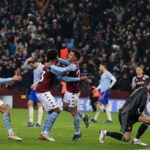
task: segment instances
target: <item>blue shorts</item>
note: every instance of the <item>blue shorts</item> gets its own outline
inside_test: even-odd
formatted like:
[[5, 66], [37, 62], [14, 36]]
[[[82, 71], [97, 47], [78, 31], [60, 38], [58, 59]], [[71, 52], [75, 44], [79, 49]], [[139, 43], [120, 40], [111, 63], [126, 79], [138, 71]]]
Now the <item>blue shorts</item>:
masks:
[[98, 101], [98, 102], [102, 103], [104, 105], [108, 104], [109, 94], [110, 96], [110, 91], [108, 89], [107, 91], [101, 92], [100, 91], [100, 95]]
[[29, 101], [33, 101], [33, 102], [37, 103], [41, 102], [37, 99], [36, 95], [35, 90], [31, 90], [29, 97]]

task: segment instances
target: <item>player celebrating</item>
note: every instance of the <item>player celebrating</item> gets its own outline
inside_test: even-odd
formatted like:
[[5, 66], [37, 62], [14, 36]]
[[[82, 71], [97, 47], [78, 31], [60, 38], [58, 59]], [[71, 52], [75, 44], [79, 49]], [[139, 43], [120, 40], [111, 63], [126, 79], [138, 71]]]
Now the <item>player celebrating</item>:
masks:
[[41, 140], [55, 141], [55, 139], [50, 136], [49, 135], [50, 130], [51, 130], [54, 123], [60, 112], [60, 111], [59, 107], [54, 98], [51, 94], [50, 89], [53, 85], [56, 77], [51, 71], [50, 73], [50, 67], [52, 64], [56, 64], [57, 52], [56, 50], [50, 50], [47, 54], [47, 61], [44, 66], [42, 74], [41, 79], [37, 85], [36, 88], [36, 95], [38, 99], [39, 99], [42, 104], [44, 108], [48, 113], [46, 117], [43, 129], [41, 134], [39, 138]]
[[[122, 108], [120, 109], [119, 114], [119, 119], [121, 127], [121, 132], [122, 130], [123, 134], [115, 132], [111, 132], [106, 130], [101, 130], [99, 137], [99, 139], [100, 143], [104, 143], [105, 136], [109, 136], [116, 139], [121, 141], [126, 142], [130, 141], [132, 128], [135, 123], [138, 122], [142, 122], [146, 125], [149, 126], [150, 124], [150, 117], [143, 115], [143, 112], [146, 106], [148, 99], [149, 101], [150, 83], [150, 79], [146, 79], [144, 82], [144, 87], [141, 87], [134, 91], [130, 96]], [[140, 132], [142, 133], [143, 131], [141, 130]]]
[[97, 123], [97, 120], [100, 114], [100, 112], [102, 105], [104, 105], [106, 112], [108, 120], [107, 119], [106, 123], [112, 123], [112, 119], [110, 110], [109, 109], [108, 101], [110, 93], [110, 89], [113, 87], [117, 80], [116, 79], [107, 69], [106, 64], [101, 64], [99, 68], [100, 72], [102, 72], [101, 80], [99, 85], [95, 90], [94, 88], [93, 93], [97, 91], [98, 90], [100, 90], [100, 94], [99, 99], [97, 103], [97, 110], [95, 116], [91, 121], [95, 123], [96, 121]]
[[[3, 114], [3, 120], [8, 131], [8, 139], [13, 140], [22, 141], [22, 138], [21, 138], [16, 135], [15, 134], [12, 128], [10, 119], [9, 108], [7, 104], [5, 104], [1, 99], [0, 102], [0, 112], [4, 113]], [[11, 81], [17, 81], [21, 80], [21, 76], [18, 76], [16, 75], [11, 78], [0, 78], [0, 84], [7, 83]]]
[[[80, 85], [79, 81], [75, 82], [74, 81], [72, 82], [67, 82], [67, 91], [64, 96], [63, 102], [63, 106], [64, 110], [70, 112], [73, 117], [74, 121], [74, 125], [75, 133], [72, 139], [73, 141], [77, 141], [81, 136], [80, 127], [80, 117], [83, 118], [84, 121], [87, 127], [89, 126], [89, 120], [88, 116], [83, 114], [80, 112], [78, 112], [77, 107], [79, 99], [80, 91]], [[69, 53], [68, 58], [68, 60], [58, 59], [59, 63], [62, 63], [68, 65], [67, 67], [60, 67], [53, 65], [52, 64], [51, 69], [61, 74], [67, 74], [68, 77], [76, 78], [80, 76], [80, 73], [78, 61], [80, 60], [80, 54], [77, 50], [73, 50]]]
[[[138, 66], [136, 69], [136, 74], [137, 74], [134, 78], [133, 76], [132, 83], [132, 88], [133, 90], [138, 88], [142, 86], [144, 86], [144, 81], [148, 78], [150, 78], [146, 75], [144, 75], [144, 72], [142, 66]], [[136, 136], [133, 141], [133, 144], [138, 145], [148, 146], [147, 145], [147, 144], [142, 142], [140, 139], [140, 138], [147, 129], [149, 127], [143, 123], [142, 123], [140, 127], [139, 126], [138, 134], [137, 132]], [[145, 113], [147, 113], [146, 111], [148, 110], [146, 109], [145, 108]]]
[[27, 123], [27, 127], [32, 127], [34, 126], [33, 119], [34, 114], [34, 110], [33, 106], [35, 102], [36, 103], [38, 107], [38, 118], [37, 122], [35, 126], [38, 127], [40, 127], [42, 119], [43, 113], [43, 109], [42, 105], [37, 98], [35, 93], [35, 89], [37, 84], [40, 80], [42, 72], [44, 65], [39, 62], [37, 62], [35, 58], [30, 57], [30, 58], [27, 59], [25, 63], [22, 67], [22, 68], [27, 69], [33, 69], [33, 84], [31, 85], [31, 89], [32, 89], [29, 96], [28, 106], [29, 116], [29, 122]]
[[[57, 66], [55, 69], [54, 65], [52, 68], [51, 66], [51, 71], [53, 71], [55, 72], [53, 73], [58, 72], [56, 73], [58, 77], [59, 78], [60, 75], [60, 79], [59, 80], [65, 81], [68, 82], [78, 82], [78, 85], [80, 81], [85, 80], [88, 78], [85, 76], [80, 77], [80, 71], [76, 72], [78, 73], [78, 75], [69, 77], [67, 76], [63, 76], [62, 71], [63, 73], [64, 68], [60, 67], [58, 68]], [[79, 117], [83, 119], [84, 122], [86, 127], [88, 128], [90, 123], [89, 116], [80, 112], [78, 112]], [[65, 65], [69, 65], [71, 64], [68, 58], [67, 60], [66, 60], [59, 58], [58, 61], [60, 64]], [[67, 84], [65, 84], [65, 88], [66, 88], [65, 92], [63, 96], [64, 98], [64, 96], [67, 91]], [[66, 108], [68, 109], [63, 109], [65, 110], [69, 112], [70, 112], [70, 108]], [[77, 61], [76, 63], [78, 64]], [[53, 68], [54, 66], [54, 70]], [[67, 83], [69, 84], [71, 83]], [[65, 103], [64, 105], [66, 105]]]

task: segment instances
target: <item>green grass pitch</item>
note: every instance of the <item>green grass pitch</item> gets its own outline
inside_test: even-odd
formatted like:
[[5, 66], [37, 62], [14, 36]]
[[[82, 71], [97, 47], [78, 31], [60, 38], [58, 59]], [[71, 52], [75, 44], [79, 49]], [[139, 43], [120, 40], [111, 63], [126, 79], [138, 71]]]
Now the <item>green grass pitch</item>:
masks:
[[[52, 130], [52, 135], [56, 140], [57, 141], [52, 143], [47, 141], [39, 141], [38, 139], [39, 133], [40, 135], [41, 128], [29, 128], [25, 127], [25, 125], [27, 120], [28, 114], [27, 110], [23, 109], [14, 109], [12, 110], [11, 111], [11, 117], [13, 126], [17, 134], [23, 138], [23, 142], [11, 141], [7, 140], [7, 131], [4, 126], [2, 119], [2, 115], [1, 114], [0, 121], [0, 150], [54, 150], [101, 150], [150, 150], [150, 146], [146, 147], [132, 145], [130, 141], [130, 143], [123, 143], [110, 138], [107, 138], [105, 144], [99, 144], [98, 139], [98, 133], [100, 128], [108, 129], [111, 130], [115, 131], [119, 131], [120, 129], [117, 117], [117, 114], [113, 114], [113, 124], [105, 124], [106, 117], [105, 114], [101, 114], [101, 116], [96, 124], [91, 123], [90, 127], [87, 129], [84, 125], [83, 121], [81, 121], [81, 124], [82, 138], [77, 141], [79, 142], [72, 142], [71, 140], [74, 132], [73, 131], [72, 117], [67, 113], [62, 111], [56, 122], [53, 129]], [[142, 138], [142, 140], [150, 145], [150, 130], [148, 129], [145, 134]], [[133, 138], [140, 124], [136, 124], [134, 127], [134, 132], [133, 130], [132, 138]], [[91, 119], [94, 115], [94, 113], [90, 112], [92, 113], [88, 113]], [[37, 111], [35, 111], [35, 116], [37, 115]]]

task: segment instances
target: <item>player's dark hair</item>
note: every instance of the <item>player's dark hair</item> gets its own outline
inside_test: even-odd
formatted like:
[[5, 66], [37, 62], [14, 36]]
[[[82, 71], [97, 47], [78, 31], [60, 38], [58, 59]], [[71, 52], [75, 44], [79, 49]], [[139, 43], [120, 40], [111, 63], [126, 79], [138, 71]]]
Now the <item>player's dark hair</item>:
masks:
[[74, 49], [70, 51], [73, 52], [75, 55], [78, 61], [80, 59], [81, 55], [79, 51]]
[[107, 68], [107, 64], [103, 62], [99, 65], [105, 66], [103, 67]]
[[147, 78], [144, 82], [145, 87], [146, 86], [150, 84], [150, 78]]
[[51, 61], [57, 59], [58, 53], [58, 51], [56, 50], [48, 50], [47, 55], [46, 61], [49, 62], [47, 61]]

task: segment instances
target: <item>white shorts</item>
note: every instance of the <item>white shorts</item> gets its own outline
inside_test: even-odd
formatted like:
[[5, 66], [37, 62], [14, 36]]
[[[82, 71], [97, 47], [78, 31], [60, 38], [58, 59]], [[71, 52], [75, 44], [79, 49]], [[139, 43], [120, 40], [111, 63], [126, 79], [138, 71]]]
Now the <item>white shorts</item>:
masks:
[[43, 93], [36, 93], [36, 95], [38, 99], [42, 104], [45, 110], [48, 111], [52, 110], [58, 107], [59, 107], [56, 101], [52, 95], [51, 96], [51, 92], [47, 92]]
[[4, 104], [4, 101], [0, 100], [0, 106]]
[[74, 93], [66, 92], [64, 95], [63, 102], [67, 103], [69, 107], [76, 107], [78, 104], [80, 93]]

